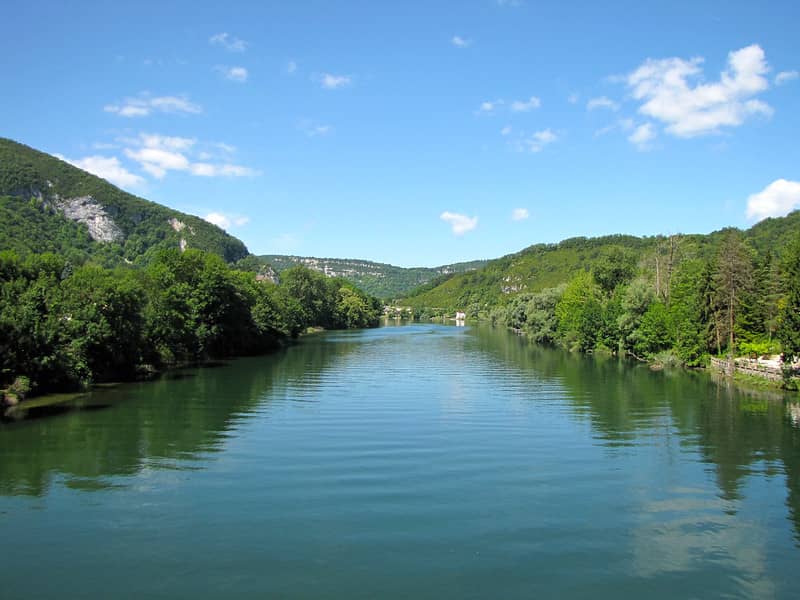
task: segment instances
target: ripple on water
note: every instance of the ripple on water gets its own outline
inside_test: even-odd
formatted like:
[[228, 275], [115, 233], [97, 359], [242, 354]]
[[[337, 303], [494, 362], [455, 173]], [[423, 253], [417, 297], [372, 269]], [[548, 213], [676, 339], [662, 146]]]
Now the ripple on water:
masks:
[[80, 588], [83, 597], [105, 597], [111, 588], [131, 597], [156, 593], [166, 597], [504, 597], [789, 597], [800, 551], [793, 536], [798, 505], [796, 432], [779, 409], [737, 410], [737, 398], [717, 398], [698, 378], [666, 377], [614, 361], [584, 358], [534, 346], [506, 333], [416, 324], [357, 332], [332, 332], [309, 337], [283, 354], [242, 360], [108, 395], [109, 408], [14, 426], [0, 434], [0, 537], [16, 542], [5, 558], [4, 590], [43, 597]]

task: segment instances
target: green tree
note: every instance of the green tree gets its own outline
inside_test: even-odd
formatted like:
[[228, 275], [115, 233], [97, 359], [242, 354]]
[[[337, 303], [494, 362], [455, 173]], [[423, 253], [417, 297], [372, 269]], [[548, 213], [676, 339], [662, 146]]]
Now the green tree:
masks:
[[682, 361], [691, 366], [699, 366], [708, 351], [706, 339], [709, 326], [709, 310], [706, 291], [711, 285], [711, 269], [706, 261], [694, 259], [685, 261], [674, 271], [669, 309], [669, 316], [675, 352]]
[[94, 266], [86, 266], [77, 270], [62, 283], [57, 307], [60, 320], [63, 324], [62, 334], [71, 365], [72, 377], [83, 382], [131, 375], [141, 362], [146, 350], [143, 335], [143, 320], [139, 308], [144, 302], [144, 291], [135, 275], [129, 271], [110, 271]]
[[596, 282], [606, 294], [610, 294], [616, 287], [629, 281], [635, 273], [637, 260], [636, 255], [632, 250], [618, 245], [612, 245], [601, 249], [600, 254], [592, 269], [592, 273]]
[[791, 364], [792, 360], [800, 355], [800, 234], [795, 240], [787, 254], [784, 268], [786, 287], [786, 295], [781, 307], [778, 326], [776, 334], [782, 346], [785, 364]]
[[718, 309], [718, 315], [717, 326], [719, 333], [726, 332], [728, 339], [727, 347], [731, 373], [735, 348], [735, 334], [740, 308], [753, 283], [752, 266], [752, 260], [748, 249], [737, 230], [730, 230], [725, 237], [717, 252], [713, 279], [715, 295], [715, 303]]
[[586, 272], [579, 272], [566, 287], [563, 294], [555, 307], [555, 313], [558, 320], [558, 329], [560, 337], [570, 349], [586, 351], [594, 348], [603, 323], [602, 307], [600, 297], [600, 290], [590, 274]]

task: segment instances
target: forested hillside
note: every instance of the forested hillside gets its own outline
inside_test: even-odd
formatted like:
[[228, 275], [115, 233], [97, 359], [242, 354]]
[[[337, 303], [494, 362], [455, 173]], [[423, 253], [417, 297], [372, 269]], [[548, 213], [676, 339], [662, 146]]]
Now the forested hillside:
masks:
[[157, 251], [173, 248], [194, 248], [217, 254], [229, 263], [248, 255], [245, 245], [216, 226], [197, 217], [176, 211], [125, 192], [105, 181], [57, 158], [4, 138], [0, 138], [0, 249], [26, 253], [54, 252], [69, 259], [71, 264], [82, 264], [90, 259], [95, 263], [110, 266], [123, 263], [146, 264]]
[[367, 293], [386, 299], [399, 297], [419, 286], [444, 275], [473, 271], [485, 265], [488, 261], [480, 260], [444, 265], [437, 267], [415, 267], [407, 268], [364, 260], [350, 259], [322, 258], [279, 255], [266, 255], [259, 258], [272, 266], [278, 274], [286, 269], [299, 264], [335, 277], [341, 277], [348, 280]]
[[800, 352], [800, 211], [784, 217], [764, 220], [746, 231], [729, 228], [706, 235], [682, 235], [649, 237], [615, 236], [570, 239], [557, 244], [532, 246], [519, 253], [490, 262], [483, 270], [451, 277], [435, 286], [418, 290], [402, 302], [427, 315], [465, 310], [469, 318], [483, 316], [527, 334], [537, 341], [560, 344], [573, 350], [618, 352], [643, 359], [700, 364], [710, 355], [758, 355], [783, 352], [790, 357]]
[[[348, 328], [376, 326], [382, 305], [344, 279], [327, 277], [299, 265], [284, 272], [279, 285], [263, 276], [268, 269], [248, 253], [243, 243], [209, 222], [130, 195], [105, 181], [56, 158], [11, 141], [0, 138], [0, 404], [16, 402], [30, 392], [69, 389], [97, 381], [128, 377], [181, 362], [264, 352], [311, 327]], [[256, 268], [247, 269], [248, 257]]]
[[91, 382], [133, 376], [140, 372], [179, 362], [265, 352], [312, 326], [328, 328], [352, 328], [376, 326], [383, 305], [344, 280], [326, 277], [301, 266], [285, 271], [280, 285], [258, 279], [251, 273], [233, 270], [218, 256], [200, 251], [171, 249], [158, 252], [145, 268], [121, 267], [109, 269], [94, 265], [75, 267], [62, 257], [48, 253], [21, 257], [10, 251], [0, 252], [0, 405], [3, 400], [2, 387], [9, 386], [5, 399], [13, 401], [28, 392], [73, 388]]

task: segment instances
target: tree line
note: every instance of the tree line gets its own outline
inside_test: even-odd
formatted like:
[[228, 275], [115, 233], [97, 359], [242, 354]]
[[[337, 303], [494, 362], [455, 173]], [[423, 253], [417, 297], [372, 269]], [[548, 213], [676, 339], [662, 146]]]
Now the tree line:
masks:
[[650, 361], [698, 366], [705, 363], [710, 355], [724, 356], [784, 353], [788, 365], [793, 357], [800, 356], [800, 235], [791, 243], [780, 258], [769, 251], [757, 253], [739, 231], [731, 229], [725, 232], [715, 252], [705, 256], [683, 251], [683, 238], [676, 236], [662, 239], [653, 251], [644, 255], [620, 244], [604, 247], [589, 269], [579, 271], [566, 283], [534, 293], [521, 293], [491, 312], [492, 321], [519, 330], [538, 342], [557, 344], [574, 351], [619, 353]]
[[312, 326], [332, 329], [376, 326], [382, 308], [379, 302], [342, 279], [331, 279], [299, 265], [282, 273], [280, 284], [258, 279], [255, 273], [231, 269], [218, 255], [190, 249], [182, 253], [176, 249], [159, 252], [144, 269], [126, 267], [106, 268], [92, 264], [76, 267], [59, 255], [45, 253], [21, 256], [11, 251], [0, 252], [0, 388], [10, 386], [22, 393], [29, 388], [42, 392], [80, 387], [93, 382], [130, 377], [181, 362], [259, 353], [275, 349]]

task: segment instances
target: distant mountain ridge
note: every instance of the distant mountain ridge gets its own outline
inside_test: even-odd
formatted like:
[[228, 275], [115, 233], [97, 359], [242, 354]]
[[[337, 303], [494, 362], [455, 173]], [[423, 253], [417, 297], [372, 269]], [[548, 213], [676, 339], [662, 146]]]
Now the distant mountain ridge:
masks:
[[401, 297], [413, 289], [441, 277], [481, 269], [489, 261], [480, 260], [444, 265], [436, 267], [417, 267], [407, 268], [365, 260], [309, 257], [286, 255], [264, 255], [257, 257], [272, 266], [277, 273], [299, 264], [333, 277], [341, 277], [350, 281], [365, 292], [385, 299]]
[[196, 248], [219, 255], [228, 262], [234, 262], [250, 254], [244, 243], [212, 224], [196, 216], [186, 214], [130, 194], [104, 180], [52, 156], [8, 139], [0, 138], [0, 249], [22, 252], [53, 252], [61, 254], [78, 264], [90, 259], [109, 265], [121, 262], [136, 264], [146, 262], [152, 253], [165, 248]]

